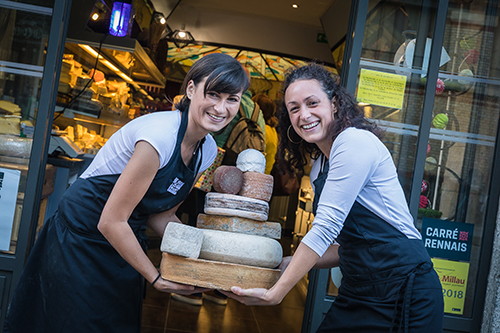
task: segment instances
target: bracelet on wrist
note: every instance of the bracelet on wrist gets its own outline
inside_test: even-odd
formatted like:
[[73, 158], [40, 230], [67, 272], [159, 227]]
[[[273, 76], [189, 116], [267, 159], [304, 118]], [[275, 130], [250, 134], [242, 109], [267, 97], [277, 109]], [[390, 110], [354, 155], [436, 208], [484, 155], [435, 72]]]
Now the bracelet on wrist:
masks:
[[156, 278], [155, 278], [151, 284], [153, 286], [161, 276], [161, 274], [160, 272]]

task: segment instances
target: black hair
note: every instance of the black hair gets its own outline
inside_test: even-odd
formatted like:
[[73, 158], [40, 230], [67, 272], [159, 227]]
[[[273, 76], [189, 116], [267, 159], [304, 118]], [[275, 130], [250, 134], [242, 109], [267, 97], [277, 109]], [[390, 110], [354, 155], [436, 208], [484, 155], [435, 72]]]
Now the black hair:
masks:
[[[309, 64], [292, 70], [286, 74], [282, 89], [282, 96], [283, 100], [278, 115], [279, 123], [277, 127], [277, 131], [279, 136], [279, 146], [277, 154], [281, 160], [287, 160], [286, 166], [290, 172], [296, 171], [303, 173], [304, 167], [307, 163], [306, 153], [313, 158], [317, 158], [322, 153], [316, 144], [303, 141], [299, 135], [295, 132], [291, 123], [284, 99], [286, 91], [290, 85], [296, 81], [305, 80], [316, 80], [320, 85], [329, 100], [334, 100], [337, 111], [335, 115], [335, 119], [331, 124], [328, 131], [333, 141], [344, 130], [349, 127], [354, 127], [367, 130], [373, 133], [380, 138], [382, 134], [381, 129], [364, 117], [364, 112], [358, 106], [354, 97], [345, 88], [340, 85], [330, 72], [323, 67], [317, 64]], [[299, 143], [292, 143], [290, 139], [294, 141]]]
[[[241, 64], [234, 58], [226, 54], [218, 53], [213, 53], [204, 56], [195, 62], [188, 72], [180, 89], [184, 94], [188, 83], [192, 80], [196, 86], [205, 78], [207, 78], [204, 88], [204, 95], [209, 91], [220, 93], [236, 94], [240, 92], [244, 92], [248, 89], [250, 82], [248, 77]], [[188, 110], [191, 101], [184, 95], [180, 102], [175, 104], [175, 108], [181, 111]]]

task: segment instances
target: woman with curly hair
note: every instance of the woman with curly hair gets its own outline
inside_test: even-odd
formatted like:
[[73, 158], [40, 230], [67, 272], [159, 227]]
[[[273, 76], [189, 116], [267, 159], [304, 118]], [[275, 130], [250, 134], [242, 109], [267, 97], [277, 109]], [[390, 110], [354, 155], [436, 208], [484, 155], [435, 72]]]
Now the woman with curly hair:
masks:
[[293, 256], [284, 259], [280, 267], [285, 270], [276, 284], [270, 289], [243, 289], [234, 286], [228, 295], [248, 305], [272, 305], [280, 303], [289, 290], [312, 268], [326, 268], [340, 266], [343, 277], [338, 296], [317, 332], [442, 332], [443, 300], [440, 282], [411, 215], [389, 151], [380, 140], [381, 130], [364, 118], [362, 110], [357, 107], [355, 100], [344, 88], [337, 84], [329, 72], [319, 65], [309, 65], [291, 71], [284, 80], [282, 109], [279, 115], [278, 131], [280, 138], [278, 153], [283, 157], [284, 151], [288, 152], [289, 169], [303, 170], [309, 153], [315, 161], [310, 174], [315, 195], [313, 206], [314, 219], [312, 228], [303, 239]]

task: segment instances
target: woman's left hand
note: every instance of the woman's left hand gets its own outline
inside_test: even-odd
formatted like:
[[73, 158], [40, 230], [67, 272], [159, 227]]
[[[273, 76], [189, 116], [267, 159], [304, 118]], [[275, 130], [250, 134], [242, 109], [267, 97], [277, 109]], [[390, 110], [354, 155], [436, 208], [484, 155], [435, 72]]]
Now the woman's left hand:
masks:
[[261, 288], [245, 289], [238, 287], [232, 287], [231, 292], [225, 291], [220, 290], [221, 293], [242, 303], [249, 306], [254, 305], [267, 306], [280, 304], [281, 300], [273, 299], [272, 294], [268, 289]]

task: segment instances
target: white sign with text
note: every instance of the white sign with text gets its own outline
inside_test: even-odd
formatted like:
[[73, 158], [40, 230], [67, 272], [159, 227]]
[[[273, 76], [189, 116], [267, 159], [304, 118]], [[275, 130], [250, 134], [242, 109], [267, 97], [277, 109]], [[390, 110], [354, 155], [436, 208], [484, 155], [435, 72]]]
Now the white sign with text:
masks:
[[18, 191], [21, 173], [19, 170], [0, 168], [0, 250], [5, 251], [9, 250], [12, 232], [15, 211]]

